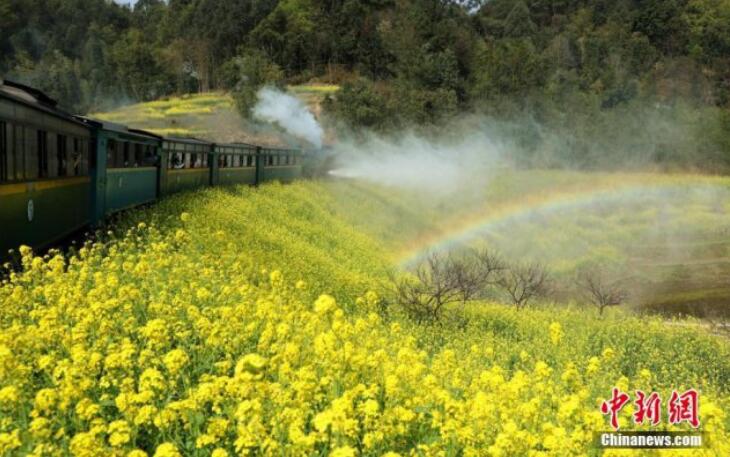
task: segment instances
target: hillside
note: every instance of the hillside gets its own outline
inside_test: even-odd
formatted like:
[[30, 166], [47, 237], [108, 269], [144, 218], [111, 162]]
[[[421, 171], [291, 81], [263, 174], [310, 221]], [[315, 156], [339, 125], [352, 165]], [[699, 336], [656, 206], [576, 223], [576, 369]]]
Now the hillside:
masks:
[[[286, 146], [297, 142], [297, 138], [291, 138], [274, 126], [244, 118], [240, 115], [230, 94], [219, 92], [202, 94], [194, 94], [177, 97], [170, 97], [154, 101], [123, 106], [113, 110], [88, 114], [90, 117], [127, 125], [131, 127], [145, 130], [162, 136], [193, 137], [220, 143], [231, 143], [240, 142], [259, 145]], [[339, 90], [337, 86], [316, 84], [309, 85], [290, 86], [287, 91], [303, 101], [308, 109], [318, 117], [322, 114], [321, 104], [324, 97]]]
[[[258, 188], [211, 189], [167, 198], [156, 206], [126, 213], [115, 230], [98, 243], [88, 244], [65, 266], [61, 255], [42, 259], [25, 253], [25, 270], [0, 286], [1, 368], [0, 406], [5, 414], [0, 437], [3, 453], [23, 455], [33, 449], [80, 455], [214, 455], [303, 453], [342, 456], [411, 455], [415, 447], [424, 455], [527, 455], [563, 455], [566, 448], [579, 455], [593, 455], [593, 432], [608, 427], [598, 406], [615, 385], [627, 390], [652, 388], [667, 398], [671, 389], [695, 387], [702, 392], [700, 411], [705, 439], [704, 455], [725, 455], [730, 448], [726, 411], [730, 400], [730, 345], [688, 321], [638, 317], [616, 310], [597, 320], [595, 310], [544, 305], [519, 311], [497, 303], [473, 303], [462, 320], [431, 326], [417, 325], [386, 304], [387, 292], [380, 287], [388, 276], [390, 252], [400, 241], [391, 215], [399, 214], [399, 201], [386, 198], [385, 190], [346, 182], [304, 182], [286, 186], [274, 184]], [[622, 431], [631, 429], [628, 407], [621, 416]], [[421, 231], [427, 220], [404, 229], [412, 235]], [[382, 233], [383, 242], [366, 233]]]
[[730, 0], [613, 1], [597, 0], [501, 0], [466, 2], [414, 1], [369, 3], [356, 0], [337, 4], [272, 0], [259, 3], [238, 0], [223, 2], [146, 0], [129, 9], [105, 0], [54, 0], [49, 4], [16, 0], [0, 0], [0, 75], [45, 90], [71, 112], [102, 112], [116, 106], [213, 91], [231, 92], [239, 102], [240, 112], [247, 116], [251, 98], [262, 85], [296, 85], [311, 81], [342, 85], [343, 90], [325, 108], [329, 117], [352, 128], [394, 132], [413, 127], [436, 130], [473, 112], [507, 124], [520, 139], [523, 162], [540, 166], [571, 166], [591, 169], [657, 165], [672, 170], [697, 169], [713, 173], [730, 170], [730, 87], [728, 79], [730, 40]]

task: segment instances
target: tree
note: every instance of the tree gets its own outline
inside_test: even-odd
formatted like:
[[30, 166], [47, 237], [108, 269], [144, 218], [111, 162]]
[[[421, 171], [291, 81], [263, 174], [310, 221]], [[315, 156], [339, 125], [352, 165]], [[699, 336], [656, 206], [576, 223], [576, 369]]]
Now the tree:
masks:
[[169, 75], [161, 65], [156, 50], [139, 29], [130, 29], [125, 36], [115, 44], [112, 50], [113, 64], [120, 81], [123, 90], [134, 99], [144, 101], [153, 100], [169, 92], [171, 88], [169, 84]]
[[648, 37], [652, 44], [670, 56], [686, 50], [687, 34], [687, 28], [685, 22], [685, 8], [686, 0], [645, 0], [639, 2], [633, 24], [633, 29]]
[[[316, 58], [320, 45], [316, 35], [317, 22], [314, 8], [310, 0], [282, 0], [272, 12], [257, 25], [250, 35], [251, 42], [253, 46], [264, 51], [271, 59], [275, 63], [286, 71], [291, 73], [300, 72], [307, 69], [309, 64]], [[339, 37], [329, 37], [334, 40]]]
[[597, 268], [588, 267], [583, 269], [579, 272], [577, 281], [578, 285], [583, 291], [589, 301], [599, 309], [599, 313], [601, 316], [606, 308], [618, 306], [625, 302], [628, 297], [628, 293], [619, 280], [610, 281], [605, 272]]
[[401, 305], [408, 315], [419, 323], [428, 322], [435, 322], [441, 319], [445, 307], [450, 304], [463, 302], [464, 297], [460, 286], [458, 268], [452, 256], [432, 253], [415, 269], [413, 276], [407, 276], [399, 278], [392, 278], [396, 301]]
[[250, 117], [250, 111], [255, 104], [258, 90], [265, 85], [281, 86], [284, 76], [282, 70], [275, 64], [261, 51], [249, 51], [243, 55], [235, 58], [224, 65], [222, 80], [232, 92], [238, 111], [245, 117]]
[[498, 275], [505, 268], [505, 264], [498, 255], [487, 249], [469, 249], [442, 254], [430, 253], [415, 270], [412, 276], [406, 276], [392, 280], [396, 299], [409, 315], [419, 322], [430, 321], [439, 321], [445, 308], [451, 304], [460, 304], [463, 309], [467, 303], [483, 296], [487, 288], [496, 284]]
[[521, 0], [516, 2], [514, 6], [505, 21], [504, 35], [515, 38], [530, 36], [535, 33], [537, 28], [531, 18], [529, 6], [523, 1]]
[[547, 294], [549, 277], [547, 269], [543, 264], [537, 263], [531, 263], [529, 264], [523, 264], [511, 265], [503, 271], [497, 283], [507, 294], [512, 302], [518, 310], [523, 308], [533, 299]]
[[500, 96], [524, 93], [543, 84], [545, 76], [544, 72], [545, 66], [533, 43], [528, 39], [509, 39], [492, 43], [483, 49], [476, 58], [475, 67], [473, 71], [472, 97], [476, 99], [489, 99]]
[[376, 130], [384, 130], [392, 116], [389, 110], [386, 98], [380, 93], [372, 82], [364, 77], [355, 81], [345, 83], [335, 98], [326, 98], [324, 107], [329, 112], [334, 114], [348, 125], [368, 128]]

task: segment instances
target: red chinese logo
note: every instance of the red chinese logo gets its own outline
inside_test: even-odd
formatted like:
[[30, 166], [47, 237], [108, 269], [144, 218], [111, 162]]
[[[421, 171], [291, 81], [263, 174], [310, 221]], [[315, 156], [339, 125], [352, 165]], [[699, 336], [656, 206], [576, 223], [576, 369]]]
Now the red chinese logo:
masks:
[[[698, 413], [699, 394], [695, 389], [691, 389], [681, 394], [674, 390], [667, 404], [669, 423], [676, 425], [686, 421], [694, 428], [698, 428], [700, 424]], [[635, 404], [636, 408], [633, 414], [633, 420], [635, 424], [640, 425], [648, 421], [653, 427], [661, 423], [662, 403], [660, 395], [654, 391], [648, 395], [644, 391], [637, 390]], [[601, 412], [605, 415], [611, 415], [610, 423], [615, 430], [619, 430], [618, 414], [630, 400], [630, 395], [616, 388], [612, 388], [612, 397], [601, 404]]]
[[604, 415], [611, 414], [611, 425], [615, 430], [619, 430], [618, 418], [618, 414], [623, 407], [628, 403], [630, 399], [629, 395], [621, 391], [617, 388], [613, 388], [611, 399], [603, 402], [601, 406], [601, 411]]
[[698, 391], [691, 389], [679, 395], [676, 391], [673, 391], [669, 401], [669, 422], [672, 424], [678, 424], [686, 420], [693, 428], [698, 428], [700, 423], [698, 416]]
[[655, 392], [652, 393], [647, 397], [643, 391], [637, 390], [636, 393], [637, 398], [635, 402], [636, 407], [636, 411], [634, 414], [634, 424], [643, 424], [647, 418], [650, 420], [651, 425], [658, 425], [661, 421], [661, 397]]

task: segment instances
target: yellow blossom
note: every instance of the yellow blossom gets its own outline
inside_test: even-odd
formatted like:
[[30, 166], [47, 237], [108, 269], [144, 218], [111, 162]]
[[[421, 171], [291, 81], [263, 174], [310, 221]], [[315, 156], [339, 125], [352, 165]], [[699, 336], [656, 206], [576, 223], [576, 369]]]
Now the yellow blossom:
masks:
[[167, 442], [161, 444], [157, 447], [153, 457], [181, 457], [181, 455], [177, 449], [177, 447], [172, 443]]

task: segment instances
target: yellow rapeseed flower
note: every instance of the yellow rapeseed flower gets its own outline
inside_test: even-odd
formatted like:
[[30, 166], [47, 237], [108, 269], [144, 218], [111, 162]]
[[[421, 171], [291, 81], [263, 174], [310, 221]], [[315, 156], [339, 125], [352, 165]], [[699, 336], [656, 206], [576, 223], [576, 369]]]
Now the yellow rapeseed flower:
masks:
[[153, 457], [182, 457], [178, 450], [174, 443], [167, 442], [161, 444], [157, 447]]

